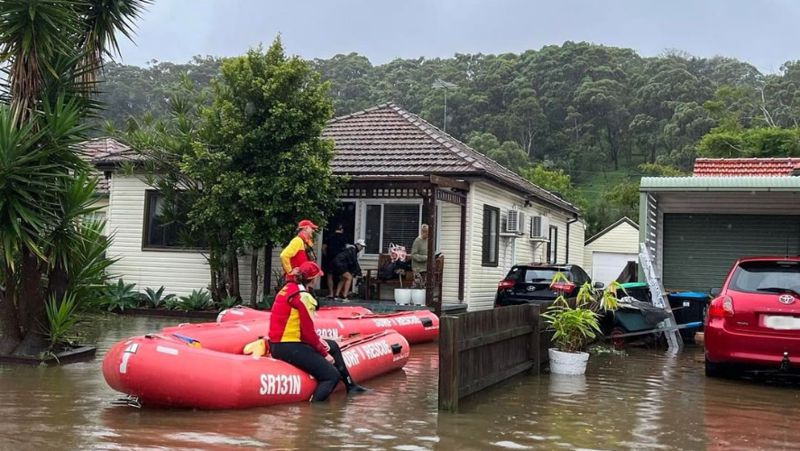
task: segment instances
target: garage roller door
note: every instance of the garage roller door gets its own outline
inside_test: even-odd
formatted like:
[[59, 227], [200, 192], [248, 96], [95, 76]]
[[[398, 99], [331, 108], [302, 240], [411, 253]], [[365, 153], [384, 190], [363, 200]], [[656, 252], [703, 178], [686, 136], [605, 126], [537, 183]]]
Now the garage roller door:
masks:
[[711, 287], [721, 287], [729, 268], [736, 259], [744, 256], [800, 254], [800, 216], [728, 215], [664, 214], [663, 233], [663, 283], [666, 290], [691, 290], [707, 292]]

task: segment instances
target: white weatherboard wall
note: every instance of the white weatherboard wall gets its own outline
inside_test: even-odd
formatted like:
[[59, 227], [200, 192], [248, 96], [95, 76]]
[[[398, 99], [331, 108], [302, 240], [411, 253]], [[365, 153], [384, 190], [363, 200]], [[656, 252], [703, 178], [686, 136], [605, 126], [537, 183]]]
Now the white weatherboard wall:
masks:
[[[179, 296], [190, 294], [194, 289], [207, 289], [210, 282], [210, 275], [208, 265], [202, 253], [197, 251], [163, 250], [142, 250], [142, 241], [145, 201], [145, 191], [152, 188], [136, 176], [126, 176], [116, 174], [112, 177], [107, 217], [109, 233], [114, 236], [108, 252], [109, 257], [119, 259], [111, 268], [113, 274], [124, 279], [128, 283], [136, 283], [136, 290], [143, 291], [146, 287], [155, 288], [165, 286], [165, 293], [173, 293]], [[242, 257], [240, 261], [240, 287], [242, 298], [249, 299], [250, 277], [249, 258]]]
[[[585, 246], [584, 261], [584, 268], [588, 274], [593, 275], [593, 265], [598, 262], [602, 265], [604, 261], [613, 261], [617, 262], [625, 256], [627, 258], [634, 256], [633, 260], [636, 260], [635, 256], [638, 255], [639, 237], [639, 230], [626, 221], [621, 221], [620, 223], [608, 230]], [[601, 259], [599, 260], [595, 257], [594, 253], [600, 253], [597, 257]], [[620, 255], [608, 255], [610, 254], [622, 254]], [[624, 266], [617, 273], [621, 272]]]
[[586, 223], [582, 220], [571, 223], [569, 226], [570, 235], [569, 244], [569, 254], [567, 262], [565, 263], [576, 264], [583, 267], [584, 263], [584, 256], [586, 251], [584, 246]]
[[[573, 218], [566, 213], [551, 207], [539, 204], [534, 200], [532, 205], [525, 207], [525, 199], [506, 190], [485, 182], [474, 182], [471, 187], [468, 198], [467, 241], [466, 245], [467, 263], [467, 276], [466, 295], [469, 311], [492, 308], [498, 284], [513, 265], [535, 262], [547, 262], [547, 243], [530, 241], [530, 217], [535, 216], [545, 216], [549, 218], [550, 224], [558, 228], [557, 263], [565, 262], [567, 246], [566, 223]], [[483, 231], [483, 213], [485, 204], [500, 209], [502, 232], [502, 224], [510, 209], [514, 208], [523, 212], [525, 216], [523, 233], [515, 237], [500, 236], [498, 250], [498, 263], [496, 267], [482, 265]], [[570, 262], [578, 262], [583, 256], [584, 225], [579, 221], [570, 225]]]

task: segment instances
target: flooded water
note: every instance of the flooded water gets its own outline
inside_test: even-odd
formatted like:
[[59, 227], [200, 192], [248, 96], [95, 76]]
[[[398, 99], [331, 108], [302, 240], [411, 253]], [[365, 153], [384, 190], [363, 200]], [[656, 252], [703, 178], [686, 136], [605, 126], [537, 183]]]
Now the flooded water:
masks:
[[175, 320], [122, 317], [110, 317], [98, 322], [99, 353], [95, 361], [52, 368], [0, 366], [0, 449], [384, 449], [407, 450], [439, 449], [452, 450], [519, 449], [797, 449], [799, 445], [800, 385], [795, 383], [705, 379], [702, 369], [702, 353], [696, 347], [675, 358], [643, 349], [630, 349], [627, 356], [607, 355], [593, 356], [586, 377], [522, 376], [468, 399], [459, 414], [437, 413], [437, 349], [435, 344], [415, 346], [406, 369], [366, 383], [373, 392], [348, 398], [343, 393], [334, 394], [330, 402], [320, 405], [299, 404], [235, 411], [158, 410], [111, 406], [110, 402], [120, 395], [106, 386], [99, 368], [105, 351], [113, 342], [173, 324]]

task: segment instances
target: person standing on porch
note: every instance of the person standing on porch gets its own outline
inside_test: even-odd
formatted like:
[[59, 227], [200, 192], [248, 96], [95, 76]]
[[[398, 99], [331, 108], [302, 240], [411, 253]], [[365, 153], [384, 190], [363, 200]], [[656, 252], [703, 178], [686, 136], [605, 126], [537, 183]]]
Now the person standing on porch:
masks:
[[334, 259], [331, 266], [333, 270], [340, 280], [337, 286], [334, 294], [334, 298], [340, 297], [345, 300], [348, 298], [354, 278], [362, 275], [361, 268], [358, 259], [359, 254], [365, 249], [366, 245], [364, 239], [358, 239], [354, 245], [347, 245]]
[[307, 261], [316, 262], [316, 256], [313, 249], [313, 233], [319, 227], [307, 218], [298, 223], [297, 234], [283, 250], [280, 254], [281, 263], [285, 272], [285, 281], [293, 281], [295, 276], [299, 273], [299, 268], [301, 264]]
[[327, 237], [326, 241], [323, 245], [322, 260], [322, 266], [323, 270], [326, 274], [327, 285], [330, 298], [334, 298], [336, 293], [335, 284], [339, 280], [334, 280], [334, 272], [333, 263], [338, 254], [344, 250], [347, 243], [347, 239], [344, 233], [344, 228], [342, 224], [338, 224], [334, 233]]
[[415, 274], [424, 274], [427, 270], [428, 242], [429, 229], [427, 224], [422, 224], [420, 230], [420, 234], [414, 241], [412, 245], [411, 258], [412, 269]]

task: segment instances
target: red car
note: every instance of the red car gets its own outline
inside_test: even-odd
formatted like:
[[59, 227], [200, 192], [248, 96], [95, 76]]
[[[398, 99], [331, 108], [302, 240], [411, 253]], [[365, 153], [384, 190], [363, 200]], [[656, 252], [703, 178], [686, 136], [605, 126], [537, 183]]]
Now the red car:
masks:
[[800, 369], [800, 257], [757, 257], [740, 259], [733, 266], [723, 287], [715, 299], [711, 301], [705, 323], [705, 371], [707, 376], [718, 377], [727, 375], [729, 369], [742, 366], [786, 371]]

